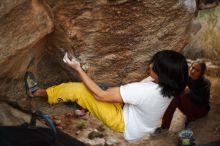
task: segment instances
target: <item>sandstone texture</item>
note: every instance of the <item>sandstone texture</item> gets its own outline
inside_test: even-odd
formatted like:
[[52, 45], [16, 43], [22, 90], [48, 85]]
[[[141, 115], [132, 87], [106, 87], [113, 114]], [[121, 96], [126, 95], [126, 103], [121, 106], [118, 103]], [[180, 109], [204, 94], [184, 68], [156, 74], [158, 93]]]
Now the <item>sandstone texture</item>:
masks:
[[134, 81], [138, 81], [147, 76], [147, 62], [154, 53], [160, 50], [169, 49], [179, 51], [183, 49], [190, 40], [191, 24], [196, 8], [194, 1], [180, 0], [181, 1], [172, 0], [168, 1], [162, 0], [155, 1], [147, 0], [118, 0], [120, 1], [108, 0], [93, 1], [87, 0], [83, 1], [79, 0], [70, 1], [66, 0], [54, 1], [56, 0], [8, 0], [6, 1], [1, 1], [0, 14], [0, 65], [1, 69], [0, 76], [1, 83], [0, 88], [0, 97], [1, 101], [13, 102], [26, 109], [40, 109], [48, 107], [45, 100], [37, 99], [30, 100], [25, 93], [23, 77], [27, 70], [33, 72], [38, 80], [41, 87], [46, 87], [68, 81], [79, 81], [78, 76], [62, 62], [62, 58], [65, 52], [71, 53], [79, 59], [83, 67], [90, 76], [98, 83], [104, 83], [110, 86], [116, 86]]

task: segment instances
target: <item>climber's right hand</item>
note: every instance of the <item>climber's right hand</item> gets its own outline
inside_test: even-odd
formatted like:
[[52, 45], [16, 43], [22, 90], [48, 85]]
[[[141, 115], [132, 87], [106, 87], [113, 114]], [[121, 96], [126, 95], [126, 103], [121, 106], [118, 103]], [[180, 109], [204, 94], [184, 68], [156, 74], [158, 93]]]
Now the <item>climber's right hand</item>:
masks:
[[[63, 61], [68, 65], [74, 69], [80, 68], [80, 62], [76, 60], [76, 58], [74, 56], [70, 55], [66, 52], [63, 58]], [[69, 57], [70, 56], [72, 57]]]

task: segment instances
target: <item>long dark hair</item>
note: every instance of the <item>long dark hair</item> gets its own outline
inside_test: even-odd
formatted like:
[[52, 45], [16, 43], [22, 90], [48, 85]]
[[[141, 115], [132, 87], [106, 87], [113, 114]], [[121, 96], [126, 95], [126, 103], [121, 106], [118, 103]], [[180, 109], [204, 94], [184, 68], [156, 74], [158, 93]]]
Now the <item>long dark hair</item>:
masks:
[[180, 95], [183, 91], [186, 85], [188, 78], [188, 67], [187, 62], [184, 56], [181, 54], [177, 52], [170, 50], [162, 50], [164, 51], [160, 51], [155, 54], [150, 61], [150, 64], [151, 62], [153, 66], [152, 68], [154, 72], [158, 75], [159, 80], [159, 84], [162, 88], [161, 92], [163, 96], [168, 96], [168, 97]]

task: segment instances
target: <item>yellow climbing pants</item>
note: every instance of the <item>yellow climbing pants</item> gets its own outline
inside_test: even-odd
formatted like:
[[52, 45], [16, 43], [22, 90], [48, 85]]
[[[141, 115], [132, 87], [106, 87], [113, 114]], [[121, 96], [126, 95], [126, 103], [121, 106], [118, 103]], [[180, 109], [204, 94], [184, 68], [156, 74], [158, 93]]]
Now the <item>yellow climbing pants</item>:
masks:
[[113, 130], [119, 132], [123, 132], [124, 130], [123, 107], [123, 105], [119, 103], [109, 103], [105, 102], [97, 101], [91, 93], [84, 85], [83, 83], [75, 82], [68, 82], [70, 83], [65, 83], [47, 88], [46, 93], [47, 91], [48, 99], [48, 103], [51, 104], [55, 104], [61, 102], [66, 102], [70, 101], [72, 102], [76, 102], [82, 107], [86, 109], [90, 112], [97, 118], [100, 120], [107, 126]]

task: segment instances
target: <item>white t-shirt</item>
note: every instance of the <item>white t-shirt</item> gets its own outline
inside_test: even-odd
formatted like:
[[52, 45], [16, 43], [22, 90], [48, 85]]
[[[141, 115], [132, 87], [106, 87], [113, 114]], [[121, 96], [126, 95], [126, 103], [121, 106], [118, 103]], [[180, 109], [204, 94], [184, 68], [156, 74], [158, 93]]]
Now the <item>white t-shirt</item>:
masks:
[[164, 97], [161, 93], [161, 87], [157, 84], [151, 81], [147, 81], [149, 82], [138, 82], [125, 85], [121, 86], [120, 89], [120, 93], [123, 100], [125, 104], [123, 109], [123, 113], [125, 125], [124, 135], [125, 139], [129, 141], [130, 142], [134, 142], [140, 139], [145, 135], [148, 134], [153, 133], [155, 128], [163, 115], [169, 104], [170, 103], [172, 98]]

